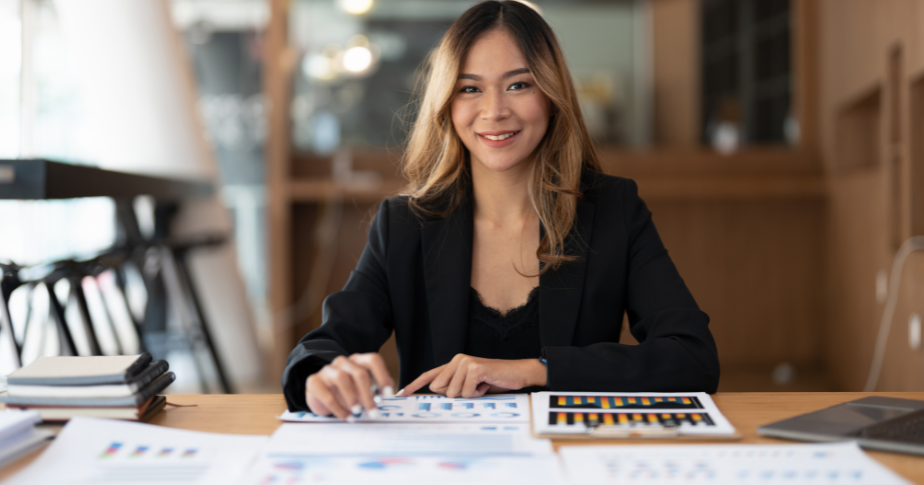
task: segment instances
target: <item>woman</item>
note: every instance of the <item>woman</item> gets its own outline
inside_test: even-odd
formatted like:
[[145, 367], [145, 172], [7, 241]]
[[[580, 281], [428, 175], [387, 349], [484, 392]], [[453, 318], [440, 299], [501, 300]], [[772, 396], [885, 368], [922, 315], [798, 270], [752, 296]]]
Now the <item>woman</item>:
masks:
[[[401, 396], [423, 389], [453, 397], [538, 388], [589, 391], [716, 391], [720, 367], [706, 314], [700, 311], [668, 256], [632, 180], [603, 175], [583, 122], [570, 75], [554, 34], [538, 13], [522, 3], [489, 1], [474, 5], [452, 25], [432, 55], [419, 113], [407, 145], [403, 169], [410, 181], [405, 195], [384, 200], [370, 230], [367, 245], [345, 288], [325, 299], [322, 326], [306, 335], [291, 353], [282, 381], [289, 408], [346, 418], [363, 408], [375, 409], [371, 387], [375, 383], [388, 394], [394, 385], [377, 351], [394, 330], [400, 357]], [[618, 344], [624, 312], [639, 346]]]

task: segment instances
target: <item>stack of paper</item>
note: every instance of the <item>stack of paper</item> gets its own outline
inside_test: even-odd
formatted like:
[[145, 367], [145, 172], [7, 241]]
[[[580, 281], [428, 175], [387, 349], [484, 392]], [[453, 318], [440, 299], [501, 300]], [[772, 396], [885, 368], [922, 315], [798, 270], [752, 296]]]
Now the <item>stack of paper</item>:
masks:
[[0, 412], [0, 466], [4, 466], [37, 447], [52, 434], [43, 430], [37, 430], [34, 425], [42, 421], [40, 417], [36, 412], [11, 411]]
[[165, 406], [165, 399], [157, 394], [165, 389], [176, 378], [164, 360], [153, 362], [150, 354], [127, 356], [42, 357], [9, 375], [7, 393], [0, 398], [10, 408], [28, 409], [37, 411], [45, 421], [65, 421], [74, 416], [104, 417], [131, 420], [146, 420], [158, 413]]

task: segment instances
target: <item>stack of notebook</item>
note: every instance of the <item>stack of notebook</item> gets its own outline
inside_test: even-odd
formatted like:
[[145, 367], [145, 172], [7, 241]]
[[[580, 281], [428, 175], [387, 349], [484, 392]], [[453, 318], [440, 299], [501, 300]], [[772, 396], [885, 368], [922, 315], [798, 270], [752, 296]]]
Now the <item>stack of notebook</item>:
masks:
[[48, 430], [37, 430], [34, 425], [42, 421], [39, 414], [34, 412], [12, 411], [0, 412], [0, 466], [3, 466], [34, 449], [52, 435]]
[[162, 360], [153, 362], [150, 354], [144, 353], [139, 355], [127, 356], [55, 357], [42, 357], [9, 375], [7, 393], [0, 396], [0, 402], [6, 403], [7, 407], [37, 411], [45, 422], [65, 421], [74, 416], [84, 416], [146, 421], [160, 411], [165, 406], [165, 397], [157, 395], [175, 380], [173, 372], [167, 372], [168, 364]]

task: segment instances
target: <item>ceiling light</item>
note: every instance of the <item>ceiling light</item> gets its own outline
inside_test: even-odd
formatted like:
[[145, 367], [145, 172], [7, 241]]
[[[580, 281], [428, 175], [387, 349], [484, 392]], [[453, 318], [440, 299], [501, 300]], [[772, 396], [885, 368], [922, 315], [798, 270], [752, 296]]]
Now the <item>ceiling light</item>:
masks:
[[372, 53], [368, 47], [362, 46], [358, 46], [347, 49], [343, 56], [343, 68], [350, 72], [358, 73], [367, 69], [372, 63], [373, 58]]
[[359, 15], [367, 13], [373, 5], [373, 0], [340, 0], [340, 7], [349, 14]]

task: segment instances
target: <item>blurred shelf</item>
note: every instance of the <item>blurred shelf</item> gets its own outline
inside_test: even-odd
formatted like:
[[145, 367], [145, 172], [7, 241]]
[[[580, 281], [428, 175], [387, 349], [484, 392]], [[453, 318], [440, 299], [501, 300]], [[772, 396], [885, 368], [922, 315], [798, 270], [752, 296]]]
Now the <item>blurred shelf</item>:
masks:
[[338, 182], [331, 179], [317, 178], [315, 179], [303, 179], [290, 181], [287, 186], [288, 197], [293, 202], [320, 202], [337, 198], [364, 203], [376, 203], [391, 195], [395, 195], [408, 183], [402, 179], [386, 179], [371, 181]]
[[823, 199], [826, 194], [826, 185], [822, 176], [754, 176], [670, 177], [647, 176], [643, 175], [635, 178], [639, 186], [639, 195], [646, 200], [714, 200], [782, 200], [805, 199]]
[[212, 194], [213, 187], [210, 181], [183, 179], [172, 179], [99, 169], [95, 167], [76, 165], [40, 159], [8, 159], [0, 161], [0, 199], [27, 199], [31, 200], [94, 197], [132, 198], [141, 195], [148, 195], [160, 200], [171, 200], [192, 197], [206, 197]]

